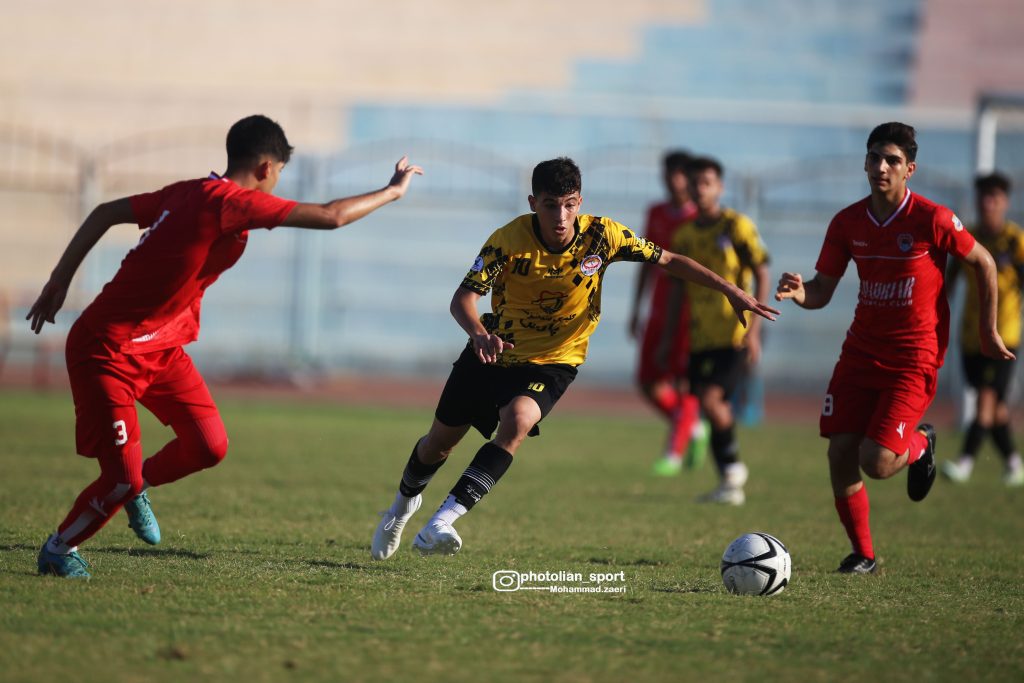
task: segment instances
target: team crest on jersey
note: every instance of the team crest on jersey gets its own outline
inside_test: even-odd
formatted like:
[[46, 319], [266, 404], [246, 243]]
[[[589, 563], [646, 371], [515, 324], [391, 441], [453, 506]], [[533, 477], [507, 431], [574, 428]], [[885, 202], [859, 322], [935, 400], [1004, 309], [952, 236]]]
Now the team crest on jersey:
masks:
[[897, 245], [901, 252], [908, 252], [912, 249], [914, 242], [913, 235], [909, 233], [901, 233], [897, 235]]
[[952, 219], [954, 229], [958, 232], [963, 230], [964, 226], [958, 217], [954, 213]]
[[591, 276], [599, 271], [603, 263], [602, 258], [598, 255], [587, 255], [582, 261], [580, 267], [581, 270], [584, 275]]
[[470, 268], [471, 272], [482, 272], [484, 265], [483, 257], [478, 255]]
[[565, 294], [561, 292], [542, 291], [538, 299], [534, 300], [532, 303], [540, 308], [546, 313], [553, 314], [560, 310], [564, 304]]

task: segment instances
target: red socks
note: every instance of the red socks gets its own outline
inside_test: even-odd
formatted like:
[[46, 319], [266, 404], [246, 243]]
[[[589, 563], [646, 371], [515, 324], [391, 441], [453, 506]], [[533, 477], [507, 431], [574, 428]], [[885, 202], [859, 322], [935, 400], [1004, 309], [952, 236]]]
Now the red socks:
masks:
[[691, 394], [683, 394], [679, 399], [679, 405], [674, 414], [670, 430], [667, 451], [673, 454], [685, 454], [695, 426], [699, 418], [699, 403], [696, 397]]
[[667, 418], [671, 420], [680, 404], [681, 395], [672, 387], [664, 383], [660, 389], [652, 392], [651, 399], [656, 408]]
[[835, 497], [835, 506], [844, 527], [853, 547], [853, 551], [866, 558], [874, 559], [872, 543], [869, 525], [869, 515], [870, 507], [866, 487], [862, 486], [857, 492], [847, 498]]
[[173, 425], [177, 438], [168, 443], [156, 454], [144, 461], [141, 472], [147, 484], [155, 487], [176, 481], [190, 474], [217, 465], [227, 454], [228, 438], [224, 425], [218, 414], [191, 422]]
[[918, 460], [927, 448], [928, 443], [925, 435], [916, 430], [911, 435], [909, 439], [908, 458], [908, 466], [912, 464]]

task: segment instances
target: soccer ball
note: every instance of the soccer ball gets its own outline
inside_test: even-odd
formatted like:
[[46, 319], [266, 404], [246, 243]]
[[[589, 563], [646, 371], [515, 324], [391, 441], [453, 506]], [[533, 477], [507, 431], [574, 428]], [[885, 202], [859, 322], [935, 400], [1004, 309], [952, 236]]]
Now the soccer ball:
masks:
[[788, 584], [791, 572], [791, 558], [787, 548], [776, 538], [766, 533], [757, 532], [745, 534], [736, 539], [726, 548], [721, 561], [721, 572], [723, 583], [731, 593], [745, 595], [772, 595], [781, 592]]

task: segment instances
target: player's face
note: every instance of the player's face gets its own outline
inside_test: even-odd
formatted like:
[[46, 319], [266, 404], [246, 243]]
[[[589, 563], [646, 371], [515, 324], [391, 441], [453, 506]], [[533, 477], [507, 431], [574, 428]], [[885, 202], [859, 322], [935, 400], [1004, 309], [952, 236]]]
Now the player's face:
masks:
[[868, 177], [869, 184], [873, 192], [879, 192], [883, 194], [897, 194], [901, 197], [905, 191], [906, 184], [916, 168], [915, 162], [908, 162], [902, 149], [893, 143], [877, 143], [869, 149], [866, 156], [864, 169]]
[[582, 198], [579, 192], [557, 197], [542, 192], [537, 196], [528, 196], [530, 209], [536, 213], [540, 227], [541, 234], [547, 244], [554, 247], [565, 246], [571, 241], [575, 234], [575, 222], [582, 203]]
[[670, 198], [677, 204], [684, 204], [689, 198], [687, 177], [681, 169], [674, 169], [665, 173], [665, 181], [666, 189]]
[[717, 210], [723, 189], [723, 184], [721, 178], [714, 169], [705, 169], [694, 174], [690, 178], [689, 191], [701, 213], [710, 213]]
[[1000, 190], [994, 190], [977, 195], [977, 211], [980, 224], [991, 231], [998, 231], [1004, 227], [1006, 214], [1009, 204], [1009, 196]]

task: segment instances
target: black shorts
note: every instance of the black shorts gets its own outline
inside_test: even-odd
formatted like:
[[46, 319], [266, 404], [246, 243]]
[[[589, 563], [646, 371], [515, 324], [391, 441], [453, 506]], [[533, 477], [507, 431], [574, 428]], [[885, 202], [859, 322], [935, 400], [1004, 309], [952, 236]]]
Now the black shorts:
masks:
[[[508, 366], [484, 364], [477, 358], [470, 343], [456, 361], [439, 400], [435, 415], [440, 422], [451, 427], [472, 425], [486, 438], [490, 438], [499, 421], [498, 411], [518, 396], [527, 396], [536, 401], [541, 411], [541, 418], [547, 415], [577, 375], [577, 367], [564, 364], [523, 364]], [[530, 437], [540, 433], [536, 424], [530, 431]]]
[[[999, 400], [1004, 400], [1010, 382], [1013, 377], [1015, 365], [1015, 360], [996, 360], [980, 354], [965, 354], [962, 357], [963, 368], [967, 383], [975, 389], [990, 388], [994, 390]], [[1009, 349], [1015, 353], [1016, 349]]]
[[703, 350], [691, 352], [688, 376], [691, 386], [691, 391], [695, 393], [703, 386], [712, 385], [722, 387], [727, 397], [731, 395], [742, 378], [746, 368], [745, 349], [738, 349], [730, 347]]

